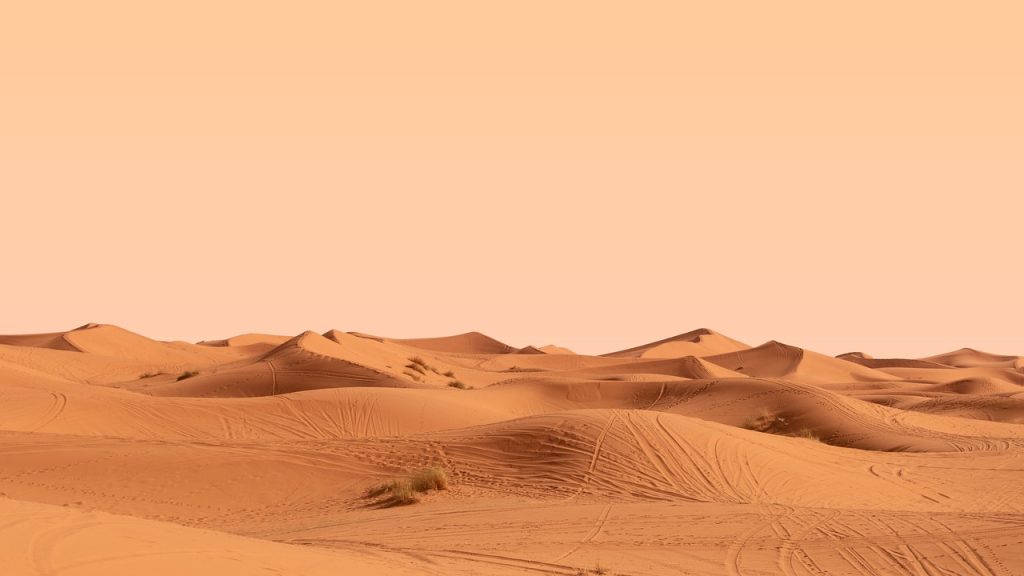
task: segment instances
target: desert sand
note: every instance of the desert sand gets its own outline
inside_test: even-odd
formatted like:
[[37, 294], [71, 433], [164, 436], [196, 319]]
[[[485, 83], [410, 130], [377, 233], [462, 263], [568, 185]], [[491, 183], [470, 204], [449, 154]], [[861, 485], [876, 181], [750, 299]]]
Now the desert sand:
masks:
[[[416, 574], [823, 575], [1011, 575], [1024, 573], [1024, 358], [965, 349], [923, 358], [876, 358], [862, 351], [833, 357], [776, 341], [752, 346], [705, 328], [601, 356], [587, 356], [550, 342], [516, 348], [480, 333], [406, 340], [337, 330], [289, 335], [248, 334], [194, 343], [157, 341], [116, 326], [91, 324], [64, 333], [0, 336], [0, 570], [4, 575], [231, 574]], [[442, 471], [448, 488], [418, 492], [408, 501], [390, 497], [378, 487], [428, 468]]]

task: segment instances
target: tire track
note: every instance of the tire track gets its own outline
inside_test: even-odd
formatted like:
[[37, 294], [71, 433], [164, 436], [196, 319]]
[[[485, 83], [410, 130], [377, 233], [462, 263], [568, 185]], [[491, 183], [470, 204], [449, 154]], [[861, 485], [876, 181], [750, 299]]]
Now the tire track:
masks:
[[32, 431], [38, 431], [52, 423], [58, 419], [64, 411], [67, 405], [67, 397], [64, 393], [58, 392], [49, 392], [52, 399], [51, 403], [47, 408], [42, 418], [42, 422], [35, 427]]
[[742, 567], [742, 554], [748, 543], [759, 533], [770, 528], [775, 519], [767, 516], [763, 512], [759, 515], [762, 522], [756, 523], [741, 533], [728, 548], [725, 561], [725, 568], [730, 576], [745, 576]]
[[613, 504], [607, 504], [604, 508], [598, 518], [590, 532], [574, 546], [564, 553], [553, 559], [549, 562], [554, 563], [561, 561], [574, 553], [591, 541], [602, 531], [607, 521]]
[[277, 373], [275, 368], [271, 360], [267, 359], [265, 361], [269, 368], [271, 374], [272, 380], [272, 385], [271, 396], [275, 396], [277, 388]]
[[662, 382], [661, 385], [660, 390], [657, 396], [654, 400], [645, 410], [652, 410], [658, 403], [662, 398], [666, 390], [667, 386], [667, 382]]
[[96, 524], [95, 522], [76, 521], [69, 524], [62, 524], [44, 530], [37, 534], [30, 545], [30, 553], [38, 576], [58, 576], [62, 570], [57, 569], [54, 565], [53, 559], [55, 546], [72, 535], [80, 532]]
[[686, 490], [678, 484], [677, 479], [668, 469], [662, 458], [653, 447], [648, 442], [640, 430], [641, 422], [634, 421], [632, 413], [626, 412], [623, 421], [627, 429], [632, 436], [634, 441], [644, 454], [652, 466], [658, 471], [665, 483], [674, 488], [677, 494], [681, 497], [689, 498], [692, 490]]
[[593, 453], [587, 470], [584, 475], [579, 488], [568, 500], [576, 499], [590, 485], [594, 471], [595, 471], [605, 439], [611, 427], [618, 417], [616, 412], [612, 411], [606, 423], [596, 438]]

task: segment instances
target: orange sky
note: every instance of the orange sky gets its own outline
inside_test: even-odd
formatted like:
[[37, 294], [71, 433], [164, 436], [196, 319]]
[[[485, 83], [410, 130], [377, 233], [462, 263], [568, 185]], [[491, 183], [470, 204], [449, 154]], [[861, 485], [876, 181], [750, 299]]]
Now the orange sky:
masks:
[[1024, 37], [1020, 2], [930, 2], [295, 2], [10, 2], [0, 7], [0, 187], [3, 201], [0, 333], [59, 330], [92, 321], [115, 323], [160, 339], [202, 339], [249, 331], [356, 330], [402, 337], [480, 330], [515, 345], [556, 343], [589, 353], [606, 352], [706, 325], [751, 344], [776, 339], [833, 354], [855, 349], [878, 355], [925, 355], [963, 346], [1024, 354], [1020, 290], [1024, 177]]

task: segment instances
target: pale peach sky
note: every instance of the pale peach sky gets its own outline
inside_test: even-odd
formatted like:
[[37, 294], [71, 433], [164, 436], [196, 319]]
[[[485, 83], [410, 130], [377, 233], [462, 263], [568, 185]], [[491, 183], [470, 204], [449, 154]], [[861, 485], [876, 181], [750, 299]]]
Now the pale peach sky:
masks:
[[0, 188], [3, 202], [0, 334], [60, 330], [90, 321], [112, 323], [162, 339], [217, 338], [248, 331], [283, 333], [334, 328], [403, 337], [482, 331], [515, 345], [557, 343], [588, 353], [607, 352], [707, 325], [752, 345], [771, 338], [833, 354], [859, 349], [876, 355], [926, 355], [964, 346], [1024, 354], [1020, 289], [1024, 179], [1024, 9], [1019, 2], [253, 2], [4, 2], [0, 12]]

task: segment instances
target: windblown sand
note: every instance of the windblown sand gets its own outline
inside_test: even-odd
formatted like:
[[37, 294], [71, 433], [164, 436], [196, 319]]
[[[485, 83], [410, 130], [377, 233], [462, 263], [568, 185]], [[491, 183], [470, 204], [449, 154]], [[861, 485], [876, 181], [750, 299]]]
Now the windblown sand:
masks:
[[[202, 343], [158, 342], [114, 326], [89, 325], [64, 333], [0, 337], [0, 575], [434, 574], [809, 575], [1012, 575], [1024, 572], [1024, 359], [966, 349], [922, 359], [879, 359], [858, 351], [835, 358], [777, 342], [752, 347], [706, 329], [603, 356], [584, 356], [554, 345], [515, 348], [478, 333], [442, 338], [399, 340], [337, 331], [286, 336], [251, 334]], [[448, 490], [424, 492], [414, 504], [394, 505], [368, 492], [426, 467], [442, 467], [449, 477]]]

